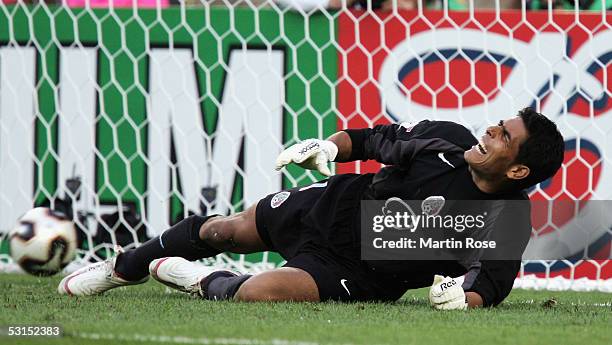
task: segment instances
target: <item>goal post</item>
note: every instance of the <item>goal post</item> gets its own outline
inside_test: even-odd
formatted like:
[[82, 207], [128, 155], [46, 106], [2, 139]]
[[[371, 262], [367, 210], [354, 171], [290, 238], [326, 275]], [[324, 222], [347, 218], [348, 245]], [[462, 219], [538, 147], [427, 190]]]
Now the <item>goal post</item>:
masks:
[[[325, 138], [339, 129], [428, 118], [457, 121], [476, 133], [525, 106], [533, 106], [555, 119], [567, 140], [564, 167], [556, 177], [529, 191], [534, 200], [606, 200], [612, 197], [611, 146], [607, 136], [611, 131], [611, 13], [604, 11], [539, 11], [495, 9], [429, 9], [389, 11], [370, 9], [294, 11], [267, 1], [243, 1], [234, 5], [171, 6], [163, 8], [76, 8], [41, 4], [34, 6], [19, 2], [0, 6], [0, 233], [7, 234], [19, 216], [33, 206], [48, 205], [66, 209], [79, 228], [81, 261], [102, 260], [116, 243], [131, 248], [192, 213], [232, 214], [244, 209], [269, 193], [319, 180], [323, 176], [292, 166], [280, 173], [274, 170], [275, 157], [285, 146], [310, 137]], [[597, 256], [579, 257], [575, 260], [524, 262], [517, 287], [612, 290], [611, 248], [598, 246]], [[250, 272], [266, 269], [283, 262], [278, 255], [266, 253], [254, 255], [220, 255], [214, 263]], [[381, 167], [377, 164], [358, 162], [336, 165], [336, 172], [369, 172]], [[1, 270], [11, 269], [6, 241], [0, 243]], [[603, 232], [609, 244], [612, 232], [610, 223]], [[533, 230], [541, 242], [551, 235]], [[537, 220], [539, 225], [556, 221], [551, 217]]]

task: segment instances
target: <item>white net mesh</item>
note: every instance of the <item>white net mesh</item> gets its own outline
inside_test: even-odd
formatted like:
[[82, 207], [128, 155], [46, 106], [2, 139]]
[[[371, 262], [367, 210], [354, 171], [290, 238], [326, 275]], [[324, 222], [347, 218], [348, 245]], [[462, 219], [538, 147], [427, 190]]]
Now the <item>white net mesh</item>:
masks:
[[[103, 3], [66, 1], [63, 5], [10, 3], [0, 4], [0, 231], [6, 233], [22, 213], [36, 205], [48, 205], [69, 212], [80, 229], [80, 261], [85, 262], [106, 258], [116, 243], [129, 248], [156, 234], [192, 212], [229, 214], [240, 211], [269, 193], [318, 180], [322, 176], [293, 167], [281, 174], [274, 172], [274, 159], [283, 147], [310, 137], [326, 137], [339, 129], [426, 118], [458, 121], [476, 133], [530, 104], [557, 121], [566, 139], [566, 157], [562, 173], [531, 191], [532, 198], [550, 200], [606, 200], [612, 197], [612, 177], [608, 135], [611, 131], [610, 72], [612, 31], [606, 2], [594, 1], [585, 10], [563, 2], [550, 3], [533, 1], [377, 1], [358, 4], [351, 1], [292, 1], [182, 2], [176, 6], [164, 1], [115, 2], [111, 8], [97, 8]], [[516, 286], [540, 288], [610, 289], [610, 225], [605, 226], [586, 260], [578, 255], [576, 260], [525, 262]], [[257, 271], [273, 267], [283, 261], [276, 254], [220, 255], [214, 263], [245, 271]], [[534, 241], [545, 242], [563, 227], [553, 214], [535, 219]], [[376, 170], [380, 165], [359, 162], [337, 165], [336, 172], [362, 172]], [[11, 270], [5, 240], [0, 251], [0, 270]], [[152, 9], [131, 8], [135, 3]]]

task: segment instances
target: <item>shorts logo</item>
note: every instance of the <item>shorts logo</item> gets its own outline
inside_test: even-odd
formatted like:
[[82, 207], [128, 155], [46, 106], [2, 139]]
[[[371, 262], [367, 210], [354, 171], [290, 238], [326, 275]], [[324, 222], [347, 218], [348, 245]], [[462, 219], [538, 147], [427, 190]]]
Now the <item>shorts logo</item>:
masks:
[[286, 191], [282, 191], [273, 196], [273, 198], [271, 200], [271, 206], [272, 208], [276, 208], [278, 207], [286, 201], [290, 195], [290, 192]]
[[445, 204], [445, 200], [443, 196], [430, 196], [422, 201], [421, 206], [422, 213], [423, 213], [429, 216], [437, 216]]
[[346, 285], [347, 280], [345, 279], [341, 279], [340, 282], [343, 287], [347, 292], [349, 296], [351, 295], [349, 290], [347, 286]]

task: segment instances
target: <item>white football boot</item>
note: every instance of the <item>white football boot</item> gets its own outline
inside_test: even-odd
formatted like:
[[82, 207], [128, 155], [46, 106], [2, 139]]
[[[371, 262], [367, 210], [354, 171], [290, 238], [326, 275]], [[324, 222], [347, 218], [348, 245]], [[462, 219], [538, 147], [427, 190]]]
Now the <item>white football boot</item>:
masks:
[[[116, 260], [116, 256], [103, 261], [95, 263], [82, 268], [65, 277], [60, 283], [58, 287], [59, 294], [66, 294], [72, 296], [85, 296], [101, 294], [106, 291], [118, 287], [145, 283], [149, 278], [148, 276], [138, 281], [130, 281], [120, 278], [114, 270]], [[118, 252], [121, 253], [120, 249]]]
[[206, 277], [212, 273], [220, 269], [214, 268], [200, 264], [201, 263], [192, 262], [180, 257], [166, 257], [152, 261], [149, 266], [149, 270], [151, 277], [163, 284], [174, 289], [194, 295], [204, 297], [199, 283]]

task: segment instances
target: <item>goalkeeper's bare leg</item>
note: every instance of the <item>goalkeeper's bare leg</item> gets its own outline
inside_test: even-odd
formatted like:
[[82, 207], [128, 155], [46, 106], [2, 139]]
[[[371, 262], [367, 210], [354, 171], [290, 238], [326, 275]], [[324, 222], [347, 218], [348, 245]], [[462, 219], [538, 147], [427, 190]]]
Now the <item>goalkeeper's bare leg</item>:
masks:
[[311, 275], [302, 269], [291, 267], [284, 267], [265, 272], [252, 276], [247, 274], [239, 275], [229, 271], [212, 268], [178, 257], [168, 257], [154, 260], [150, 265], [151, 276], [156, 280], [174, 289], [211, 300], [264, 301], [319, 301], [319, 294], [317, 285]]

